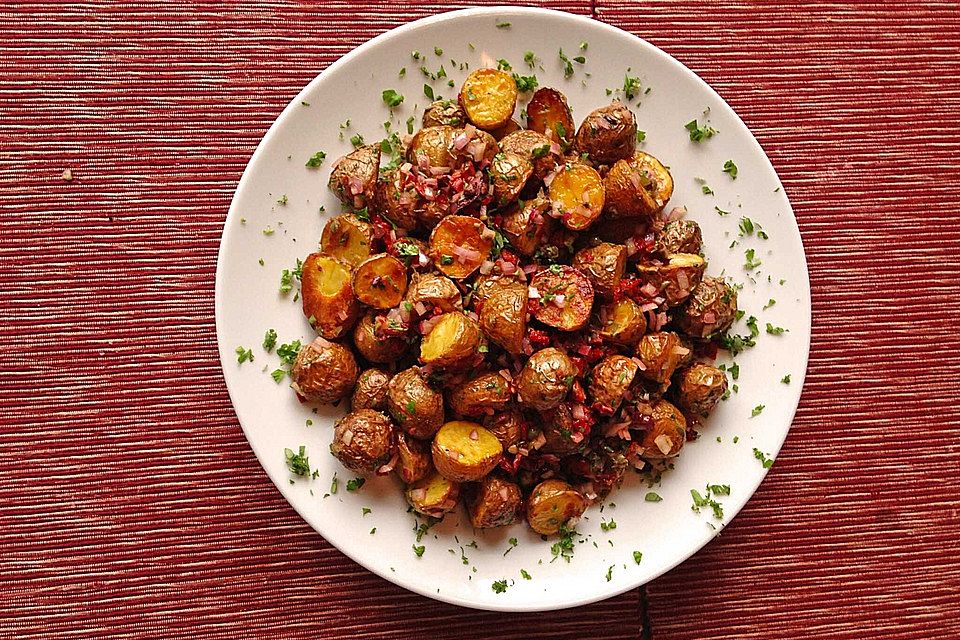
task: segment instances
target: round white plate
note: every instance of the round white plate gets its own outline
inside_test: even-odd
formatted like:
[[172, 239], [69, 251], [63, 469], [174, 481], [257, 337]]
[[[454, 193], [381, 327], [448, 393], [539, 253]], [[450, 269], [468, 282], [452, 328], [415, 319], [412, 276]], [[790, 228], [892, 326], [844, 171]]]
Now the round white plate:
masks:
[[[773, 167], [743, 122], [709, 86], [671, 57], [637, 37], [593, 20], [553, 11], [503, 7], [452, 12], [417, 21], [376, 37], [331, 65], [294, 98], [260, 143], [241, 179], [224, 227], [216, 280], [216, 317], [219, 349], [228, 390], [244, 432], [263, 467], [287, 500], [318, 533], [364, 567], [416, 593], [464, 606], [500, 610], [544, 610], [575, 606], [609, 597], [651, 580], [696, 552], [723, 528], [751, 496], [767, 472], [754, 450], [774, 458], [788, 432], [802, 388], [809, 347], [810, 295], [804, 252], [792, 210]], [[359, 491], [347, 492], [346, 481], [354, 477], [328, 453], [333, 421], [343, 410], [325, 407], [318, 413], [299, 403], [285, 381], [277, 385], [269, 373], [279, 367], [278, 357], [260, 347], [266, 329], [276, 329], [281, 343], [314, 337], [292, 293], [278, 293], [281, 271], [316, 249], [324, 221], [341, 209], [326, 183], [333, 160], [352, 149], [349, 138], [358, 132], [369, 142], [383, 138], [385, 120], [404, 133], [410, 115], [418, 122], [425, 103], [423, 84], [429, 81], [437, 95], [451, 98], [467, 72], [458, 65], [491, 66], [506, 58], [520, 74], [536, 73], [541, 86], [556, 86], [568, 96], [576, 121], [621, 93], [625, 75], [640, 77], [642, 92], [630, 102], [647, 140], [642, 147], [669, 165], [677, 186], [670, 206], [685, 205], [702, 227], [710, 271], [743, 283], [739, 306], [758, 318], [757, 346], [739, 355], [739, 389], [713, 413], [698, 442], [690, 443], [653, 490], [632, 475], [603, 508], [590, 508], [578, 528], [583, 537], [570, 561], [553, 558], [550, 545], [522, 524], [498, 530], [474, 532], [462, 511], [453, 512], [416, 542], [415, 524], [394, 477], [369, 479]], [[730, 494], [716, 498], [723, 505], [723, 520], [715, 519], [710, 508], [692, 511], [691, 488], [704, 493], [706, 484], [729, 484]], [[285, 464], [284, 448], [296, 449], [305, 444], [316, 479], [293, 478]], [[706, 110], [717, 135], [697, 145], [683, 126], [694, 118], [704, 124]], [[392, 87], [406, 97], [392, 115], [381, 99], [381, 91]], [[560, 48], [571, 58], [584, 55], [585, 63], [572, 62], [573, 76], [565, 79]], [[305, 167], [306, 160], [322, 149], [328, 156], [320, 170]], [[237, 364], [237, 346], [252, 349], [255, 361]], [[436, 72], [442, 64], [448, 78], [430, 82], [419, 67]], [[754, 234], [739, 238], [741, 217], [754, 221]], [[744, 267], [747, 248], [762, 265], [749, 272]], [[722, 170], [727, 159], [739, 167], [736, 181]], [[790, 330], [778, 336], [765, 333], [767, 322]], [[523, 63], [527, 50], [538, 56], [536, 70]], [[338, 493], [326, 497], [335, 473], [340, 481]], [[661, 502], [644, 501], [648, 490], [661, 495]], [[508, 585], [502, 594], [491, 588], [500, 579]], [[743, 320], [734, 327], [738, 334], [749, 334]], [[704, 195], [700, 177], [716, 194]], [[426, 547], [422, 557], [415, 556], [413, 545]], [[757, 237], [760, 226], [769, 238]]]

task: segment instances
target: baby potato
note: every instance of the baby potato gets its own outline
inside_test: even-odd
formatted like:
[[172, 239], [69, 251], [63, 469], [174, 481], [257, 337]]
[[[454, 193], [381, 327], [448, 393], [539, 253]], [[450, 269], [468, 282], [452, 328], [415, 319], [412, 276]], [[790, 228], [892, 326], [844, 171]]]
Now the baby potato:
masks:
[[364, 207], [372, 200], [378, 176], [381, 151], [379, 145], [364, 145], [337, 160], [334, 164], [328, 183], [329, 187], [337, 196], [344, 203], [358, 209]]
[[596, 109], [585, 118], [577, 131], [574, 144], [579, 153], [587, 153], [592, 163], [610, 165], [619, 160], [633, 157], [636, 145], [637, 126], [633, 112], [618, 100], [609, 105]]
[[550, 479], [542, 482], [535, 487], [527, 501], [526, 514], [528, 524], [534, 531], [542, 535], [552, 535], [558, 533], [561, 527], [567, 525], [572, 520], [576, 521], [586, 509], [587, 505], [586, 499], [570, 485], [562, 480]]
[[429, 444], [425, 441], [415, 439], [400, 431], [395, 431], [397, 460], [394, 470], [402, 481], [406, 484], [412, 484], [429, 476], [433, 471], [433, 467]]
[[561, 143], [564, 147], [572, 141], [574, 135], [575, 127], [571, 111], [566, 98], [562, 93], [555, 89], [543, 87], [536, 90], [527, 106], [527, 129], [544, 134], [548, 137]]
[[436, 100], [425, 111], [422, 118], [422, 126], [424, 128], [443, 125], [455, 127], [462, 127], [467, 121], [465, 112], [456, 100]]
[[529, 257], [534, 255], [539, 247], [554, 229], [555, 219], [546, 214], [550, 209], [550, 203], [541, 190], [533, 199], [515, 203], [504, 213], [501, 226], [501, 230], [517, 253]]
[[328, 221], [324, 227], [320, 242], [320, 248], [323, 253], [345, 261], [355, 266], [370, 256], [373, 243], [373, 228], [369, 223], [361, 220], [354, 214], [343, 214]]
[[405, 497], [414, 510], [424, 515], [437, 518], [442, 518], [444, 514], [454, 509], [457, 505], [460, 493], [460, 485], [443, 477], [434, 471], [432, 474], [408, 486], [405, 492]]
[[352, 282], [355, 295], [359, 301], [372, 307], [380, 309], [389, 309], [397, 306], [402, 300], [407, 288], [407, 275], [406, 268], [400, 260], [386, 253], [382, 253], [370, 257], [357, 266], [353, 273]]
[[631, 159], [617, 161], [610, 169], [602, 181], [606, 196], [606, 214], [610, 217], [625, 217], [652, 216], [662, 211], [673, 192], [673, 180], [668, 170], [654, 157], [638, 150]]
[[387, 397], [387, 409], [402, 430], [412, 437], [425, 440], [432, 438], [444, 422], [443, 396], [429, 385], [419, 368], [412, 367], [396, 374], [389, 383]]
[[605, 340], [625, 346], [631, 347], [636, 345], [644, 335], [647, 326], [645, 314], [641, 310], [640, 305], [628, 298], [624, 298], [606, 308], [606, 317], [602, 324], [600, 333]]
[[421, 156], [425, 157], [429, 166], [437, 168], [454, 168], [457, 163], [457, 159], [452, 150], [452, 144], [454, 137], [462, 130], [446, 125], [426, 127], [417, 132], [411, 140], [406, 153], [407, 160], [417, 166]]
[[511, 75], [498, 69], [485, 68], [473, 71], [465, 80], [459, 93], [459, 101], [465, 112], [469, 121], [479, 128], [488, 131], [498, 129], [509, 122], [515, 110], [518, 93], [516, 83]]
[[375, 368], [370, 368], [363, 371], [359, 376], [351, 398], [351, 407], [353, 411], [364, 409], [384, 410], [386, 406], [387, 393], [391, 375], [381, 369]]
[[686, 420], [678, 408], [666, 400], [661, 400], [653, 405], [653, 425], [645, 434], [641, 444], [641, 457], [653, 460], [672, 458], [678, 455], [686, 440]]
[[542, 419], [541, 432], [546, 440], [539, 450], [544, 453], [553, 454], [559, 456], [565, 456], [581, 450], [585, 445], [584, 441], [576, 441], [572, 438], [574, 420], [569, 403], [562, 402], [554, 408], [541, 414]]
[[689, 350], [681, 344], [677, 335], [670, 332], [658, 332], [645, 335], [640, 341], [637, 347], [637, 354], [644, 366], [641, 374], [644, 378], [660, 384], [668, 383], [674, 372]]
[[549, 197], [553, 210], [559, 215], [562, 222], [569, 230], [580, 231], [586, 229], [599, 217], [603, 209], [605, 197], [603, 180], [596, 170], [586, 164], [578, 163], [568, 163], [558, 170], [548, 188]]
[[506, 124], [494, 130], [489, 131], [491, 134], [498, 142], [508, 135], [517, 131], [522, 130], [522, 125], [514, 119], [512, 117]]
[[464, 421], [452, 421], [444, 424], [433, 438], [432, 455], [434, 466], [441, 475], [455, 482], [470, 482], [480, 480], [496, 467], [502, 457], [502, 447], [498, 439], [488, 430], [478, 423]]
[[668, 307], [674, 307], [684, 302], [700, 282], [706, 266], [704, 259], [696, 254], [671, 254], [668, 258], [668, 263], [664, 265], [637, 264], [637, 271], [644, 280], [655, 287], [665, 299]]
[[335, 424], [333, 441], [330, 446], [331, 453], [347, 468], [358, 473], [372, 473], [388, 462], [392, 456], [393, 434], [393, 426], [389, 418], [382, 413], [371, 409], [361, 409], [350, 412]]
[[443, 369], [454, 369], [468, 367], [476, 361], [476, 356], [481, 353], [480, 349], [484, 342], [482, 332], [478, 323], [461, 312], [455, 311], [442, 315], [432, 329], [421, 341], [420, 356], [421, 362]]
[[301, 280], [301, 297], [303, 313], [321, 336], [328, 339], [339, 338], [352, 328], [360, 313], [361, 307], [356, 298], [351, 284], [352, 268], [348, 262], [320, 253], [313, 253], [308, 256], [302, 265]]
[[626, 393], [633, 383], [639, 371], [639, 365], [631, 358], [619, 355], [611, 355], [602, 359], [592, 370], [588, 390], [589, 395], [593, 401], [614, 411], [618, 409]]
[[[537, 272], [530, 282], [531, 294], [535, 298], [539, 295], [539, 303], [532, 312], [540, 322], [563, 331], [574, 331], [583, 328], [589, 319], [594, 299], [594, 290], [589, 278], [577, 269], [564, 265], [553, 265]], [[536, 296], [531, 292], [536, 289]]]
[[626, 265], [627, 253], [625, 245], [606, 243], [601, 243], [594, 246], [582, 249], [573, 257], [572, 266], [586, 275], [590, 280], [596, 293], [603, 299], [608, 301], [613, 300], [625, 271]]
[[413, 185], [413, 181], [407, 181], [397, 168], [384, 173], [377, 182], [374, 201], [376, 210], [388, 220], [401, 229], [409, 230], [416, 229], [418, 222], [418, 205], [420, 198]]
[[495, 155], [489, 169], [494, 189], [494, 197], [496, 205], [502, 207], [514, 202], [518, 198], [533, 173], [533, 165], [529, 160], [518, 154], [507, 151], [502, 151]]
[[689, 367], [678, 371], [674, 379], [674, 386], [677, 404], [682, 409], [692, 415], [704, 418], [714, 409], [727, 390], [728, 383], [726, 374], [718, 368], [700, 363], [696, 363]]
[[505, 451], [519, 442], [525, 432], [525, 421], [521, 412], [515, 408], [510, 410], [496, 414], [486, 427], [500, 442]]
[[452, 215], [444, 218], [433, 230], [430, 236], [430, 256], [439, 271], [452, 279], [465, 279], [476, 271], [488, 257], [493, 246], [494, 232], [488, 228], [479, 220], [470, 216]]
[[391, 363], [402, 357], [409, 347], [408, 343], [400, 336], [381, 336], [377, 331], [377, 316], [373, 313], [368, 313], [359, 320], [353, 330], [352, 336], [354, 345], [359, 355], [371, 362], [380, 364]]
[[408, 287], [405, 300], [412, 305], [422, 304], [429, 309], [435, 308], [445, 312], [462, 311], [463, 307], [462, 297], [459, 290], [452, 280], [441, 274], [429, 272], [414, 275]]
[[704, 276], [699, 285], [694, 288], [692, 293], [676, 319], [677, 326], [683, 333], [694, 338], [711, 338], [724, 332], [732, 325], [737, 311], [737, 292], [722, 279]]
[[472, 493], [467, 503], [467, 509], [471, 523], [476, 528], [492, 528], [511, 524], [516, 520], [522, 501], [520, 488], [517, 484], [495, 476], [487, 476], [481, 480]]
[[526, 290], [527, 285], [517, 280], [515, 276], [495, 275], [479, 275], [474, 282], [472, 297], [472, 306], [476, 308], [485, 304], [487, 300], [495, 294], [507, 289], [516, 290]]
[[556, 165], [563, 161], [563, 155], [559, 144], [553, 141], [542, 133], [526, 129], [521, 129], [505, 136], [500, 142], [500, 150], [515, 153], [531, 161], [534, 167], [533, 174], [537, 179], [542, 180], [555, 169]]
[[483, 304], [479, 314], [479, 324], [485, 336], [513, 355], [518, 355], [523, 352], [523, 340], [526, 334], [526, 325], [528, 297], [528, 288], [520, 282], [518, 286], [502, 287], [491, 295]]
[[577, 370], [570, 358], [563, 351], [550, 347], [536, 352], [530, 356], [516, 380], [518, 402], [523, 406], [543, 411], [555, 407], [563, 401], [572, 386]]
[[655, 250], [663, 256], [679, 253], [698, 254], [702, 253], [702, 234], [698, 223], [693, 220], [683, 218], [666, 224], [656, 239]]
[[509, 384], [505, 378], [498, 373], [482, 373], [456, 387], [447, 396], [450, 408], [455, 414], [466, 417], [479, 418], [491, 414], [508, 406], [512, 398]]
[[349, 394], [354, 387], [359, 373], [357, 363], [350, 349], [340, 344], [327, 341], [321, 336], [301, 348], [291, 369], [292, 387], [302, 401], [328, 404], [338, 401]]

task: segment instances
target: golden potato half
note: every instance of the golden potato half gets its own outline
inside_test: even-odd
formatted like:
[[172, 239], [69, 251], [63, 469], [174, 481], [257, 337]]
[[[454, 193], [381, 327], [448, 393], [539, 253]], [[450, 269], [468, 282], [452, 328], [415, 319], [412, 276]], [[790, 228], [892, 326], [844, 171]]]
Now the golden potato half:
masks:
[[573, 519], [580, 518], [587, 506], [587, 500], [569, 484], [560, 480], [546, 480], [535, 487], [527, 502], [527, 520], [529, 525], [533, 530], [542, 535], [553, 535]]
[[548, 188], [548, 194], [553, 208], [567, 228], [576, 231], [580, 231], [590, 226], [600, 215], [604, 206], [605, 197], [603, 180], [597, 171], [588, 165], [579, 163], [570, 163], [558, 170]]
[[339, 338], [352, 328], [360, 313], [361, 307], [356, 298], [351, 284], [352, 276], [352, 267], [348, 262], [322, 253], [313, 253], [308, 256], [302, 265], [301, 286], [301, 296], [303, 312], [320, 335], [328, 339]]
[[461, 89], [459, 100], [469, 120], [477, 127], [488, 131], [498, 129], [509, 122], [515, 110], [518, 93], [516, 83], [511, 75], [498, 69], [487, 68], [473, 71], [465, 80]]
[[369, 257], [357, 266], [352, 277], [352, 285], [356, 296], [359, 301], [372, 307], [380, 309], [389, 309], [397, 306], [402, 300], [407, 288], [407, 273], [406, 268], [402, 262], [389, 254], [384, 253]]
[[420, 359], [423, 363], [442, 368], [455, 368], [468, 365], [475, 361], [483, 341], [482, 332], [478, 323], [461, 312], [451, 312], [442, 315], [432, 329], [421, 341]]
[[408, 486], [405, 492], [405, 496], [408, 502], [417, 512], [431, 517], [442, 518], [444, 514], [454, 509], [457, 505], [460, 493], [460, 485], [434, 472], [430, 475]]
[[465, 421], [454, 421], [445, 423], [433, 438], [432, 455], [435, 468], [444, 477], [455, 482], [467, 482], [480, 480], [496, 467], [502, 456], [502, 445], [495, 435], [479, 424]]

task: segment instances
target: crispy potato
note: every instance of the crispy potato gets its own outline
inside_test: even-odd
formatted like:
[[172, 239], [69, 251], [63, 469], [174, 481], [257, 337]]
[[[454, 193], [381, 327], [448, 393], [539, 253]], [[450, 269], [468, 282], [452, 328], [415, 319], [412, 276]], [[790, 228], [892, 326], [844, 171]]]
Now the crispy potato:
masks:
[[553, 230], [555, 226], [555, 219], [547, 215], [551, 205], [541, 190], [533, 199], [515, 203], [504, 213], [501, 230], [517, 253], [529, 257], [534, 255], [540, 246]]
[[409, 345], [401, 336], [384, 336], [379, 334], [377, 330], [377, 316], [373, 313], [368, 313], [360, 319], [353, 330], [352, 336], [354, 345], [359, 355], [371, 362], [380, 364], [391, 363], [402, 357], [408, 349]]
[[637, 264], [637, 271], [644, 280], [655, 287], [665, 299], [668, 306], [673, 307], [683, 303], [700, 282], [706, 266], [704, 259], [696, 254], [671, 254], [668, 258], [668, 263], [664, 265], [651, 265]]
[[361, 307], [355, 296], [351, 285], [352, 269], [350, 264], [342, 260], [318, 252], [308, 255], [302, 266], [301, 279], [301, 296], [303, 312], [317, 332], [325, 338], [332, 339], [341, 337], [352, 328], [360, 314]]
[[566, 354], [558, 349], [550, 347], [536, 352], [532, 354], [515, 380], [519, 404], [542, 411], [558, 406], [566, 396], [577, 373], [577, 369]]
[[372, 200], [378, 175], [381, 151], [379, 145], [364, 145], [337, 160], [334, 164], [329, 180], [328, 186], [337, 196], [344, 203], [358, 209], [364, 207]]
[[643, 336], [647, 327], [646, 317], [639, 304], [628, 298], [624, 298], [606, 308], [605, 318], [602, 323], [600, 334], [604, 339], [614, 343], [630, 347], [635, 346]]
[[534, 315], [540, 322], [563, 331], [574, 331], [583, 328], [589, 319], [594, 299], [593, 287], [589, 278], [577, 269], [564, 265], [553, 265], [540, 271], [532, 278], [530, 285], [531, 290], [536, 290], [539, 304], [532, 310]]
[[540, 452], [561, 456], [565, 456], [579, 451], [587, 443], [581, 438], [573, 439], [573, 424], [574, 420], [569, 403], [563, 402], [556, 407], [541, 414], [542, 419], [541, 430], [545, 440], [544, 444], [540, 448]]
[[327, 341], [321, 336], [301, 348], [291, 369], [292, 387], [299, 397], [305, 402], [333, 403], [348, 395], [354, 387], [359, 373], [357, 363], [350, 349], [340, 344]]
[[386, 406], [387, 391], [391, 375], [381, 369], [375, 368], [370, 368], [363, 371], [359, 376], [351, 398], [351, 407], [353, 411], [364, 409], [384, 410]]
[[515, 408], [507, 411], [496, 414], [486, 427], [500, 441], [502, 446], [505, 451], [516, 445], [526, 433], [525, 420], [521, 412]]
[[489, 170], [494, 189], [494, 200], [497, 206], [505, 206], [515, 201], [525, 187], [533, 172], [533, 165], [529, 160], [518, 154], [509, 151], [501, 152], [494, 156]]
[[462, 127], [467, 121], [466, 115], [463, 109], [456, 100], [436, 100], [427, 108], [422, 117], [422, 126], [424, 128], [444, 125], [455, 127]]
[[540, 132], [523, 129], [506, 135], [500, 142], [500, 150], [515, 153], [531, 161], [534, 167], [533, 174], [537, 179], [542, 180], [555, 169], [556, 165], [564, 161], [560, 146]]
[[588, 158], [597, 165], [603, 164], [610, 165], [619, 160], [632, 157], [636, 147], [637, 124], [633, 112], [618, 100], [611, 104], [594, 110], [584, 119], [577, 131], [574, 144], [578, 152], [588, 154]]
[[404, 432], [415, 438], [422, 439], [431, 439], [444, 422], [443, 396], [429, 385], [418, 367], [411, 367], [395, 375], [388, 384], [387, 407], [390, 414]]
[[467, 482], [480, 480], [496, 467], [502, 457], [502, 447], [498, 439], [488, 430], [479, 424], [465, 421], [452, 421], [444, 424], [434, 437], [431, 451], [435, 468], [441, 475], [455, 482]]
[[445, 312], [462, 311], [463, 307], [462, 295], [452, 280], [441, 274], [433, 273], [414, 274], [408, 287], [405, 299], [413, 305], [422, 304], [428, 309], [435, 308]]
[[465, 80], [460, 91], [459, 100], [470, 122], [480, 129], [494, 130], [508, 124], [515, 110], [518, 93], [516, 83], [511, 75], [498, 69], [486, 68], [473, 71]]
[[429, 443], [412, 438], [402, 431], [395, 431], [395, 437], [397, 460], [394, 470], [402, 481], [407, 484], [411, 484], [425, 478], [433, 472], [433, 467]]
[[653, 406], [653, 425], [645, 434], [641, 444], [641, 457], [654, 460], [671, 458], [678, 455], [686, 440], [686, 421], [679, 409], [666, 400], [661, 400]]
[[516, 520], [522, 501], [520, 489], [517, 484], [495, 476], [487, 476], [480, 481], [467, 503], [467, 509], [471, 523], [476, 528], [492, 528], [511, 524]]
[[639, 371], [639, 365], [631, 358], [619, 355], [612, 355], [604, 358], [594, 367], [591, 373], [588, 391], [590, 398], [595, 402], [614, 411], [618, 409], [625, 395], [633, 383]]
[[418, 205], [420, 198], [414, 187], [413, 181], [406, 177], [396, 168], [387, 172], [377, 181], [374, 201], [376, 210], [388, 220], [398, 227], [407, 230], [416, 229], [418, 222]]
[[373, 473], [390, 460], [393, 448], [393, 426], [389, 418], [382, 413], [371, 409], [361, 409], [350, 412], [335, 424], [333, 441], [330, 446], [330, 451], [344, 466], [353, 471], [361, 473]]
[[627, 254], [626, 247], [618, 244], [600, 243], [600, 244], [582, 249], [574, 256], [572, 266], [588, 276], [593, 286], [595, 293], [603, 299], [608, 301], [613, 300], [625, 271]]
[[522, 130], [522, 125], [514, 119], [512, 117], [506, 124], [494, 130], [490, 131], [491, 135], [499, 142], [508, 135], [517, 131]]
[[523, 352], [523, 341], [526, 334], [526, 325], [528, 297], [528, 289], [524, 284], [516, 283], [520, 286], [504, 287], [494, 293], [484, 302], [479, 314], [479, 324], [485, 336], [513, 355], [518, 355]]
[[548, 189], [549, 198], [553, 209], [560, 217], [563, 224], [571, 230], [580, 231], [590, 226], [600, 215], [604, 206], [605, 196], [603, 180], [594, 168], [582, 163], [568, 163], [557, 171]]
[[666, 224], [662, 230], [657, 236], [655, 250], [663, 256], [679, 253], [698, 254], [702, 253], [702, 235], [698, 223], [689, 219], [679, 219]]
[[673, 192], [673, 180], [668, 170], [654, 157], [638, 150], [631, 159], [617, 161], [606, 174], [603, 181], [606, 197], [606, 214], [610, 217], [625, 217], [652, 216], [662, 211]]
[[443, 314], [430, 331], [421, 342], [420, 361], [437, 368], [448, 369], [468, 368], [477, 361], [477, 356], [482, 357], [481, 348], [484, 344], [483, 335], [478, 323], [462, 313], [457, 311]]
[[674, 380], [674, 386], [677, 403], [681, 409], [694, 416], [705, 418], [716, 406], [727, 390], [728, 384], [726, 374], [718, 368], [700, 363], [696, 363], [689, 367], [678, 371]]
[[679, 364], [689, 351], [686, 347], [682, 346], [677, 335], [670, 332], [658, 332], [645, 335], [640, 341], [637, 347], [637, 355], [644, 366], [640, 374], [645, 378], [660, 384], [668, 383]]
[[477, 270], [488, 257], [493, 245], [495, 234], [479, 220], [468, 216], [452, 215], [443, 219], [433, 230], [430, 236], [430, 256], [439, 270], [450, 278], [459, 279], [467, 278]]
[[737, 292], [722, 279], [704, 276], [687, 301], [676, 320], [677, 327], [686, 335], [696, 338], [711, 338], [724, 332], [732, 325], [737, 311]]
[[345, 261], [353, 265], [357, 265], [371, 255], [373, 241], [373, 226], [361, 220], [355, 214], [343, 214], [328, 221], [324, 227], [321, 238], [320, 245], [321, 252]]
[[359, 301], [372, 307], [380, 309], [389, 309], [397, 306], [402, 300], [407, 288], [407, 275], [406, 268], [400, 260], [386, 253], [372, 256], [364, 261], [354, 270], [352, 281], [354, 292]]
[[429, 167], [437, 167], [454, 168], [457, 164], [457, 159], [452, 149], [453, 138], [462, 130], [446, 125], [438, 126], [426, 127], [417, 132], [412, 139], [407, 149], [406, 157], [413, 165], [419, 165], [419, 156], [425, 156]]
[[541, 482], [535, 487], [527, 501], [526, 510], [526, 517], [529, 525], [533, 530], [542, 535], [552, 535], [558, 533], [561, 527], [569, 524], [571, 520], [577, 521], [587, 507], [587, 500], [570, 485], [564, 481], [552, 479]]
[[495, 294], [507, 289], [514, 290], [526, 289], [528, 285], [519, 281], [515, 276], [495, 275], [480, 275], [474, 282], [472, 297], [473, 307], [482, 306], [491, 297]]
[[408, 486], [405, 492], [405, 496], [408, 502], [417, 512], [431, 517], [442, 518], [444, 514], [454, 509], [457, 505], [460, 493], [460, 485], [445, 478], [434, 471], [432, 474]]
[[512, 398], [509, 384], [505, 378], [498, 373], [482, 373], [452, 389], [447, 397], [451, 409], [455, 414], [466, 417], [479, 418], [489, 415], [508, 406]]
[[543, 87], [536, 90], [527, 106], [527, 129], [541, 133], [552, 139], [562, 143], [564, 147], [572, 141], [575, 131], [575, 127], [571, 111], [566, 98], [562, 93], [555, 89]]

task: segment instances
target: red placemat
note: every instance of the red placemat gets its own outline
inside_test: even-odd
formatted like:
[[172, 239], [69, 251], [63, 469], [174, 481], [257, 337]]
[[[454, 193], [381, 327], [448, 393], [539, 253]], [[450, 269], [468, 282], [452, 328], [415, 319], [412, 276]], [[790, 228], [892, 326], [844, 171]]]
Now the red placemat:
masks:
[[704, 77], [742, 115], [772, 159], [794, 204], [808, 254], [814, 305], [814, 334], [808, 379], [794, 428], [773, 470], [754, 499], [720, 537], [688, 562], [643, 589], [575, 611], [511, 616], [470, 611], [416, 597], [364, 571], [311, 531], [274, 490], [245, 443], [229, 403], [215, 353], [212, 294], [218, 239], [231, 194], [255, 145], [288, 100], [321, 69], [356, 45], [391, 27], [453, 6], [442, 4], [269, 2], [246, 6], [169, 0], [150, 4], [33, 2], [0, 8], [4, 56], [0, 56], [0, 321], [0, 475], [0, 637], [113, 637], [506, 638], [956, 638], [960, 563], [953, 551], [960, 522], [952, 489], [960, 471], [957, 304], [960, 113], [960, 13], [953, 2], [902, 2], [883, 10], [866, 3], [737, 2], [551, 3], [555, 7], [594, 16], [648, 38]]

